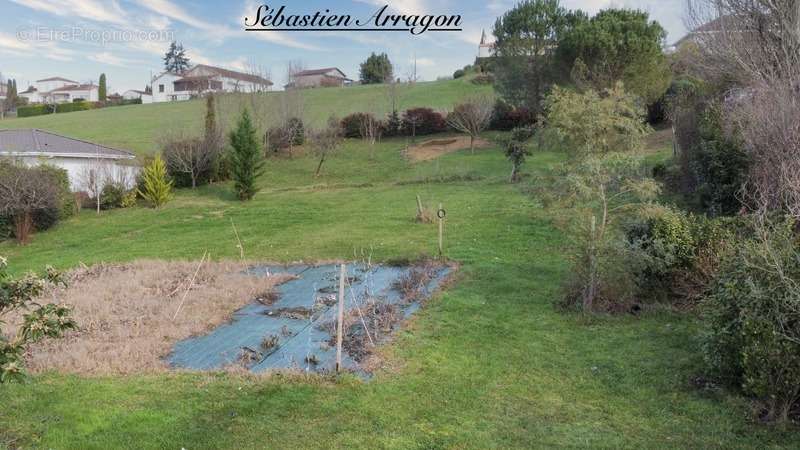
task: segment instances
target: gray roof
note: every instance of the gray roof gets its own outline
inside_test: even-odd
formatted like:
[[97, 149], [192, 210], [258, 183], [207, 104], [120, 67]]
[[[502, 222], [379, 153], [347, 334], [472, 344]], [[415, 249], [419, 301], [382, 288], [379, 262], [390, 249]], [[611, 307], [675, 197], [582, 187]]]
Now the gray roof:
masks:
[[0, 131], [0, 156], [55, 156], [87, 158], [120, 159], [131, 159], [135, 157], [133, 153], [81, 140], [70, 138], [46, 131], [37, 129], [9, 129]]

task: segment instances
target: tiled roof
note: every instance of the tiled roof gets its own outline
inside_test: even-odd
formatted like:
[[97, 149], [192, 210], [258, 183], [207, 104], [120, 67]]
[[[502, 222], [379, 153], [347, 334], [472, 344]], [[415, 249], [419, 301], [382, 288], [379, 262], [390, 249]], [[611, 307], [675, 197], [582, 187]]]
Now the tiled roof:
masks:
[[0, 131], [0, 155], [24, 156], [28, 153], [32, 156], [66, 156], [90, 158], [97, 157], [108, 159], [133, 159], [134, 155], [130, 152], [76, 139], [70, 138], [46, 131], [35, 129], [8, 129]]
[[269, 80], [260, 76], [256, 75], [239, 72], [217, 67], [202, 64], [198, 64], [190, 70], [188, 72], [198, 68], [202, 68], [214, 73], [222, 77], [234, 79], [242, 81], [262, 84], [269, 85], [274, 84]]
[[35, 81], [38, 82], [58, 81], [63, 81], [71, 83], [78, 84], [78, 82], [60, 77], [51, 77], [43, 79]]
[[333, 70], [337, 71], [342, 74], [343, 77], [346, 77], [343, 72], [339, 69], [335, 67], [328, 67], [330, 68], [314, 69], [304, 70], [293, 74], [296, 76], [301, 76], [322, 75]]
[[52, 92], [70, 91], [87, 90], [97, 89], [98, 87], [97, 85], [89, 84], [84, 84], [80, 85], [75, 85], [65, 86], [49, 91]]

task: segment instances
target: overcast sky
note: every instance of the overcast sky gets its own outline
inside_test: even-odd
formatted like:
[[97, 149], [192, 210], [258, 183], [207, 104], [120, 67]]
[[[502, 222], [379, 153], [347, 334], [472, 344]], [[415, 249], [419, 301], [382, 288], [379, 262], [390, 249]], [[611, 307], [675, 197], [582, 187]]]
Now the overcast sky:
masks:
[[[315, 0], [267, 2], [273, 8], [284, 4], [291, 13], [306, 14], [328, 8], [332, 13], [349, 14], [355, 18], [370, 17], [380, 6], [388, 4], [393, 11], [408, 14], [461, 14], [464, 31], [432, 33], [416, 36], [404, 33], [360, 32], [247, 33], [243, 31], [244, 16], [253, 16], [259, 3], [255, 0], [212, 1], [142, 0], [0, 0], [0, 73], [18, 80], [19, 91], [37, 79], [59, 76], [82, 82], [97, 82], [100, 73], [107, 73], [110, 92], [144, 88], [150, 76], [162, 71], [162, 59], [170, 39], [174, 38], [187, 48], [192, 63], [204, 63], [240, 70], [255, 66], [269, 69], [277, 85], [283, 81], [287, 60], [302, 60], [307, 68], [338, 67], [353, 79], [358, 77], [358, 66], [372, 51], [388, 53], [400, 77], [408, 74], [415, 56], [419, 75], [428, 81], [451, 73], [456, 69], [473, 62], [482, 28], [489, 33], [496, 18], [515, 4], [516, 0]], [[582, 9], [592, 14], [611, 6], [643, 9], [667, 29], [669, 44], [686, 33], [682, 20], [685, 0], [561, 0], [568, 9]]]

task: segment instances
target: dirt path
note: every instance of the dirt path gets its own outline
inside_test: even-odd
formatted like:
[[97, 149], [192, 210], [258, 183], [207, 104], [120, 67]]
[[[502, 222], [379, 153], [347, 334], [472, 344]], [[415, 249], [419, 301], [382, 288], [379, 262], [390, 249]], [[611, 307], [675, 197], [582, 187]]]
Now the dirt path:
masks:
[[[456, 136], [458, 137], [441, 138], [429, 140], [418, 144], [408, 148], [407, 156], [411, 162], [418, 162], [434, 159], [446, 154], [469, 148], [470, 140], [469, 136]], [[483, 139], [475, 139], [475, 148], [478, 149], [489, 147], [491, 143]]]

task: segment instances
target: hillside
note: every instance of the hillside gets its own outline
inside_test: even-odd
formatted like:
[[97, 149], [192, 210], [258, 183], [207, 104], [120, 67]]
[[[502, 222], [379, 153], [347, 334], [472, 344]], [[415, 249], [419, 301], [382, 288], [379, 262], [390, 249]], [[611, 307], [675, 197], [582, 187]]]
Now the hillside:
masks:
[[[140, 155], [152, 154], [160, 136], [164, 135], [168, 130], [197, 128], [201, 126], [205, 107], [203, 99], [181, 102], [125, 106], [70, 113], [5, 120], [0, 122], [0, 128], [38, 128], [123, 149], [128, 149]], [[258, 125], [263, 128], [273, 125], [280, 119], [282, 110], [301, 110], [305, 120], [311, 124], [322, 124], [332, 111], [338, 118], [353, 112], [369, 111], [382, 115], [392, 110], [387, 86], [381, 85], [343, 87], [298, 91], [294, 93], [270, 92], [258, 96], [254, 99], [249, 96], [227, 95], [219, 100], [219, 114], [223, 121], [232, 122], [242, 107], [246, 106], [256, 112]], [[471, 94], [479, 92], [491, 92], [491, 86], [478, 86], [463, 79], [418, 83], [412, 86], [402, 85], [397, 92], [398, 109], [423, 106], [439, 109], [451, 109], [454, 103]]]

